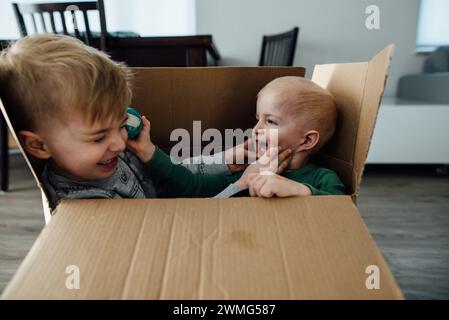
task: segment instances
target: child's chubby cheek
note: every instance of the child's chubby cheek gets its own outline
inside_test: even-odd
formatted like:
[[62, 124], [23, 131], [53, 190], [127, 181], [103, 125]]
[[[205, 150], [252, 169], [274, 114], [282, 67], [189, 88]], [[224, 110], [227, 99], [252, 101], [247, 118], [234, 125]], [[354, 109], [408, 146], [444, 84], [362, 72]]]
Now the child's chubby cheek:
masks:
[[304, 138], [304, 132], [302, 128], [301, 129], [299, 124], [295, 124], [293, 125], [287, 127], [289, 128], [281, 129], [279, 131], [278, 138], [278, 142], [279, 146], [287, 149], [291, 149], [293, 151], [297, 150], [300, 147], [302, 139]]
[[122, 138], [125, 143], [126, 145], [126, 143], [129, 139], [127, 131], [124, 129], [122, 129], [120, 133]]

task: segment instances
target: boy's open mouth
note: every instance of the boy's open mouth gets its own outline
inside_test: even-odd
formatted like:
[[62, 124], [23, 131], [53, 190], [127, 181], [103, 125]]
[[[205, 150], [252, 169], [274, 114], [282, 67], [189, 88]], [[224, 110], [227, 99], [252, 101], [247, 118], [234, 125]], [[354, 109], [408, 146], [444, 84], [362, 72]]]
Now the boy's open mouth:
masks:
[[266, 145], [264, 144], [259, 144], [258, 147], [258, 155], [261, 156], [265, 154], [266, 150]]
[[107, 170], [114, 169], [118, 162], [118, 157], [115, 157], [108, 160], [101, 162], [100, 162], [96, 164]]
[[260, 139], [256, 140], [256, 144], [255, 145], [258, 158], [259, 157], [266, 153], [267, 147], [267, 142], [264, 140], [258, 140]]

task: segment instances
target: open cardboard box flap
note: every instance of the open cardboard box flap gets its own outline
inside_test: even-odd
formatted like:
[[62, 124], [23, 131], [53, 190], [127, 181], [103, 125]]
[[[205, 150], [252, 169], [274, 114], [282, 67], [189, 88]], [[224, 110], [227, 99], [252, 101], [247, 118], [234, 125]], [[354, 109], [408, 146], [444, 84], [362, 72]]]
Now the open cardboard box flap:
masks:
[[[312, 80], [331, 91], [337, 100], [339, 111], [337, 134], [314, 161], [335, 170], [346, 185], [351, 196], [311, 197], [266, 200], [252, 198], [220, 199], [74, 200], [60, 203], [50, 223], [46, 226], [2, 296], [7, 299], [25, 298], [168, 299], [298, 299], [305, 298], [394, 299], [403, 297], [383, 258], [367, 230], [353, 202], [357, 194], [385, 82], [393, 47], [391, 44], [369, 62], [323, 65], [316, 65]], [[255, 95], [269, 80], [286, 75], [304, 76], [304, 68], [137, 68], [133, 104], [152, 120], [152, 136], [157, 144], [167, 150], [174, 144], [169, 139], [172, 129], [184, 128], [192, 132], [192, 120], [202, 120], [202, 129], [250, 128], [254, 123]], [[71, 265], [79, 267], [81, 278], [79, 290], [67, 290], [65, 269]], [[381, 286], [377, 289], [371, 289], [372, 280]], [[0, 104], [8, 123], [12, 127], [4, 107]], [[34, 166], [33, 172], [38, 178], [39, 166]], [[379, 283], [372, 279], [378, 275]]]

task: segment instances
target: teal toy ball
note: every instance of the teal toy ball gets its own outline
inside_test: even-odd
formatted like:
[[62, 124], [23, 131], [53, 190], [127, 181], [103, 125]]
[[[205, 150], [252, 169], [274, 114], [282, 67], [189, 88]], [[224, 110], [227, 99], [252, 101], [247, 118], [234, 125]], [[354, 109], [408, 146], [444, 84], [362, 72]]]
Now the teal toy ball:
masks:
[[128, 115], [128, 119], [125, 125], [126, 131], [127, 129], [129, 139], [136, 139], [139, 135], [140, 131], [142, 130], [143, 126], [142, 116], [139, 111], [131, 107], [128, 107], [127, 110]]

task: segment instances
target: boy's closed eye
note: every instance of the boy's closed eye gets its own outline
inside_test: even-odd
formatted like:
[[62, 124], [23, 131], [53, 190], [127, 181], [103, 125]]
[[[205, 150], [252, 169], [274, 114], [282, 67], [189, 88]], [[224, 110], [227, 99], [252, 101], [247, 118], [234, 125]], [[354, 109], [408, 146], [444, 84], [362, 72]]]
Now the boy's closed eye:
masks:
[[102, 143], [100, 142], [104, 141], [105, 137], [105, 135], [101, 136], [100, 138], [96, 138], [94, 141], [94, 143]]
[[[94, 133], [94, 136], [92, 140], [95, 143], [100, 143], [104, 141], [107, 135], [108, 129], [102, 129], [104, 130], [100, 130], [98, 133]], [[128, 119], [128, 118], [127, 114], [120, 124], [119, 129], [119, 131], [124, 130], [125, 130], [125, 126]]]
[[277, 127], [278, 123], [276, 120], [270, 119], [269, 118], [265, 121], [269, 124], [272, 125], [276, 125]]

